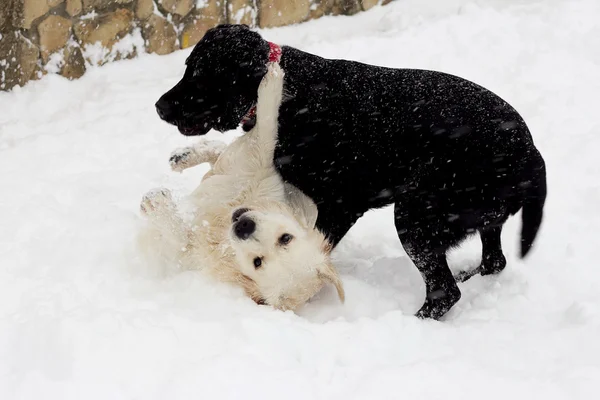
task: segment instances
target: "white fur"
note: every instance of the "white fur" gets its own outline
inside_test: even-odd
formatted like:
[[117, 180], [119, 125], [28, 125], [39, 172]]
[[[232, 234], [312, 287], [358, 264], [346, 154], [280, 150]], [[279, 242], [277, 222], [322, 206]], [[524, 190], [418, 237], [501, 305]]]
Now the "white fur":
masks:
[[[226, 147], [218, 142], [202, 140], [194, 146], [177, 150], [171, 155], [172, 170], [181, 171], [207, 161], [213, 167], [204, 177], [202, 183], [190, 196], [195, 208], [193, 221], [189, 226], [177, 214], [177, 208], [166, 189], [152, 190], [142, 200], [142, 210], [150, 223], [139, 239], [145, 254], [171, 262], [177, 262], [184, 268], [202, 268], [221, 281], [240, 285], [249, 296], [257, 302], [268, 304], [280, 309], [295, 309], [319, 291], [326, 282], [334, 284], [342, 301], [344, 297], [342, 284], [330, 260], [330, 245], [315, 227], [317, 208], [311, 200], [295, 187], [284, 184], [272, 165], [273, 153], [277, 139], [278, 113], [282, 98], [284, 74], [277, 63], [269, 63], [267, 72], [258, 89], [257, 122], [252, 130]], [[256, 229], [249, 239], [241, 240], [232, 233], [232, 213], [239, 208], [251, 209], [244, 215], [255, 221]], [[288, 245], [282, 245], [277, 241], [286, 232], [294, 237]], [[257, 257], [262, 260], [262, 265], [255, 269], [253, 261]]]

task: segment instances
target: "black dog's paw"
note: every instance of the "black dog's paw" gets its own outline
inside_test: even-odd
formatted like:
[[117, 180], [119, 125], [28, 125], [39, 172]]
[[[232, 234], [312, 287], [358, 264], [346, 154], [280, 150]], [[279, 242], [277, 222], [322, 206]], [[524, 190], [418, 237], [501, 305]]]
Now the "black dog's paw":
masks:
[[468, 280], [474, 276], [481, 273], [483, 267], [479, 266], [477, 267], [467, 271], [461, 271], [457, 274], [454, 277], [456, 281], [460, 283], [464, 282]]
[[494, 252], [490, 255], [486, 257], [482, 260], [481, 271], [481, 275], [488, 275], [497, 274], [504, 270], [506, 266], [506, 259], [502, 252], [498, 251], [499, 252]]
[[497, 252], [483, 259], [481, 265], [471, 270], [467, 271], [462, 271], [455, 275], [454, 277], [457, 282], [464, 282], [476, 275], [479, 274], [483, 276], [497, 274], [503, 271], [506, 265], [506, 259], [502, 252]]
[[459, 301], [461, 294], [457, 287], [455, 290], [451, 289], [447, 291], [442, 290], [438, 290], [428, 294], [428, 297], [422, 307], [415, 315], [417, 317], [423, 319], [431, 319], [438, 320], [441, 318]]
[[449, 308], [444, 307], [440, 304], [435, 303], [427, 301], [415, 315], [417, 318], [424, 319], [429, 319], [438, 320], [445, 315]]

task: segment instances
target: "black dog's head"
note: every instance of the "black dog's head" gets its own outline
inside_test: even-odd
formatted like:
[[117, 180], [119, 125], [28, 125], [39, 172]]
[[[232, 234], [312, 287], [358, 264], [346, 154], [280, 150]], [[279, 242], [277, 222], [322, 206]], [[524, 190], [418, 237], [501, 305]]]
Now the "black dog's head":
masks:
[[267, 69], [269, 45], [258, 33], [252, 31], [245, 25], [234, 25], [224, 24], [208, 30], [203, 38], [195, 47], [186, 61], [187, 68], [183, 77], [175, 86], [161, 97], [156, 104], [157, 113], [164, 121], [177, 126], [180, 132], [187, 136], [204, 135], [212, 128], [222, 132], [236, 128], [242, 119], [256, 102], [258, 86]]

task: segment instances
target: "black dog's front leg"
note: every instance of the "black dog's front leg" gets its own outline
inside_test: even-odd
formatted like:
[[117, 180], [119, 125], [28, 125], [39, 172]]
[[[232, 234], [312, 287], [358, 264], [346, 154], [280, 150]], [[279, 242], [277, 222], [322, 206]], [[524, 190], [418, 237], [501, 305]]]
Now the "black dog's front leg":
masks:
[[426, 300], [415, 316], [423, 318], [441, 319], [461, 297], [460, 291], [447, 263], [446, 254], [447, 249], [456, 241], [458, 235], [445, 227], [440, 219], [432, 218], [413, 220], [408, 218], [405, 213], [399, 211], [400, 206], [396, 205], [395, 214], [395, 222], [399, 237], [406, 252], [422, 275], [426, 288]]

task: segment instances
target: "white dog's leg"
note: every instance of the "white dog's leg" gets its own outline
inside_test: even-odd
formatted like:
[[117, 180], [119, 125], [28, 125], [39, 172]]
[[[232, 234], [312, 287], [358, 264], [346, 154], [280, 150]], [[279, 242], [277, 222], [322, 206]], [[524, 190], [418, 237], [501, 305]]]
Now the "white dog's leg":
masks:
[[140, 236], [139, 239], [145, 253], [156, 259], [162, 259], [166, 261], [170, 264], [179, 264], [181, 257], [181, 253], [185, 251], [189, 240], [189, 230], [181, 217], [177, 215], [177, 208], [168, 189], [154, 189], [144, 195], [140, 207], [143, 215], [145, 215], [149, 223], [147, 227]]
[[177, 214], [177, 208], [172, 198], [171, 192], [167, 189], [161, 188], [151, 190], [144, 195], [140, 206], [143, 214], [153, 223], [162, 227], [170, 234], [182, 239], [186, 234], [183, 220]]
[[186, 169], [193, 167], [202, 163], [208, 162], [212, 167], [227, 146], [225, 143], [219, 141], [201, 140], [194, 145], [174, 150], [171, 154], [169, 161], [172, 170], [174, 171], [181, 172]]
[[258, 150], [260, 156], [261, 167], [265, 167], [272, 166], [273, 154], [277, 140], [279, 109], [281, 104], [284, 80], [284, 73], [279, 64], [280, 63], [269, 63], [267, 71], [260, 84], [258, 90], [258, 95], [256, 115], [257, 120], [256, 125], [252, 132], [256, 135], [254, 144], [258, 146]]
[[165, 188], [156, 188], [147, 192], [143, 197], [140, 207], [143, 214], [150, 218], [156, 218], [164, 215], [176, 208], [175, 203], [173, 202], [170, 190]]

